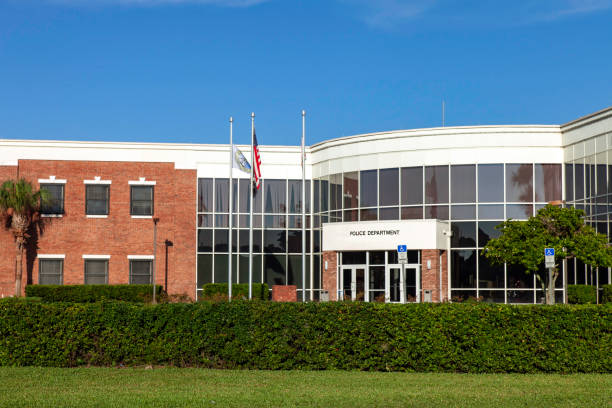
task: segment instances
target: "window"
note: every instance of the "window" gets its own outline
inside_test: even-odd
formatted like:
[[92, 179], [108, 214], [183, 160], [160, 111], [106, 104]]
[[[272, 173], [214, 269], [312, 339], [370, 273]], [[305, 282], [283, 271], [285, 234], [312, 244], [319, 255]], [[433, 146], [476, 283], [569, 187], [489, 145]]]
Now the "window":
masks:
[[130, 260], [130, 284], [151, 284], [152, 270], [152, 260]]
[[109, 185], [86, 185], [86, 215], [108, 215], [109, 211]]
[[61, 285], [63, 281], [63, 259], [39, 259], [39, 284], [52, 285]]
[[108, 280], [108, 260], [84, 260], [84, 284], [107, 284]]
[[44, 215], [60, 215], [64, 213], [64, 184], [41, 184], [39, 188], [46, 190], [48, 193], [49, 197], [48, 201], [41, 203], [41, 213]]
[[153, 186], [131, 186], [131, 215], [140, 216], [153, 216]]

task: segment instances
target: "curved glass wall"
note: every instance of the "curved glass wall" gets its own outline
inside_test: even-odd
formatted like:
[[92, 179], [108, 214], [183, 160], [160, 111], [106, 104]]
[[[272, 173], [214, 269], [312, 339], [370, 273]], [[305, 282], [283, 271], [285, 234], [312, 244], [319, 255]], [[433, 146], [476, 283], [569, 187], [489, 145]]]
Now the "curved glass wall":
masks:
[[[485, 301], [515, 303], [537, 303], [543, 301], [544, 295], [534, 277], [514, 268], [490, 264], [480, 253], [487, 241], [500, 233], [494, 228], [507, 218], [525, 220], [549, 202], [562, 200], [562, 165], [541, 163], [509, 163], [505, 164], [481, 164], [426, 166], [363, 170], [331, 175], [314, 181], [314, 203], [315, 230], [319, 232], [320, 222], [338, 222], [384, 220], [425, 219], [433, 218], [450, 221], [453, 234], [451, 244], [451, 297], [458, 299], [477, 297]], [[558, 279], [558, 287], [562, 289], [562, 281]], [[557, 297], [562, 300], [561, 290]]]

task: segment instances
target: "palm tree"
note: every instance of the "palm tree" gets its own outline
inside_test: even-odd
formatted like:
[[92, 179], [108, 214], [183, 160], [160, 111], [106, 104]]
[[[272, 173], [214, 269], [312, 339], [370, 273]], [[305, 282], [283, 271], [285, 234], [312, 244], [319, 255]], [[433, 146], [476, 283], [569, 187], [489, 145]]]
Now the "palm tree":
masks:
[[21, 296], [22, 280], [22, 261], [27, 242], [30, 235], [28, 232], [31, 226], [39, 220], [39, 213], [41, 202], [47, 202], [49, 198], [49, 193], [43, 189], [36, 191], [30, 182], [24, 179], [16, 180], [11, 180], [5, 181], [0, 188], [0, 214], [7, 218], [6, 227], [13, 233], [16, 246], [16, 264], [15, 268], [16, 296]]

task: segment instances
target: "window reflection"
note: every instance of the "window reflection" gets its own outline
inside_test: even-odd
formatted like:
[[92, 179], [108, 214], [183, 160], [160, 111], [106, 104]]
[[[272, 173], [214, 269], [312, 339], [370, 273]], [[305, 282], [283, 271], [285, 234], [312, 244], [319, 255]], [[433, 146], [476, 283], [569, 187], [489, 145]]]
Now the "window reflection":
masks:
[[503, 164], [487, 164], [483, 165], [481, 163], [478, 167], [478, 202], [504, 202], [504, 190], [503, 192], [504, 181]]
[[215, 179], [215, 212], [229, 212], [229, 179]]
[[529, 202], [533, 201], [533, 170], [531, 164], [506, 164], [506, 202]]
[[366, 171], [361, 171], [360, 174], [361, 200], [360, 207], [370, 207], [377, 206], [378, 204], [377, 196], [378, 192], [377, 179], [377, 170], [370, 170]]
[[335, 174], [330, 176], [330, 210], [338, 210], [342, 208], [342, 174]]
[[451, 168], [451, 201], [454, 203], [474, 203], [476, 200], [476, 180], [475, 165], [453, 165]]
[[286, 180], [270, 180], [266, 179], [264, 186], [265, 204], [265, 213], [286, 213], [286, 201], [285, 197], [286, 193]]
[[380, 206], [390, 206], [397, 205], [399, 201], [399, 168], [391, 168], [389, 169], [381, 169], [379, 172], [379, 194]]
[[212, 212], [213, 208], [212, 207], [213, 185], [213, 179], [209, 178], [199, 178], [198, 181], [198, 212]]
[[423, 202], [423, 167], [410, 167], [401, 169], [401, 205], [422, 204]]
[[344, 209], [356, 208], [360, 207], [359, 206], [358, 194], [359, 188], [359, 172], [348, 172], [344, 174]]
[[431, 204], [448, 203], [449, 191], [448, 166], [429, 166], [425, 168], [425, 195], [426, 203]]
[[561, 200], [561, 190], [562, 182], [561, 165], [557, 164], [535, 164], [535, 201], [540, 202], [548, 202]]
[[476, 288], [476, 250], [453, 250], [451, 253], [451, 286], [455, 288]]

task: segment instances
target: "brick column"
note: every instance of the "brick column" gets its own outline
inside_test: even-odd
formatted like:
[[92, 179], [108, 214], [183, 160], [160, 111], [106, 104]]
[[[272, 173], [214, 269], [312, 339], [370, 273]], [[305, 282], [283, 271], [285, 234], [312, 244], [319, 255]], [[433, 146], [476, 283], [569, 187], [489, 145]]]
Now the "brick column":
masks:
[[[434, 250], [421, 250], [422, 255], [421, 258], [422, 262], [421, 285], [422, 286], [421, 301], [424, 301], [424, 290], [432, 290], [432, 302], [440, 302], [440, 273], [442, 274], [442, 301], [448, 301], [448, 285], [447, 262], [447, 258], [446, 251]], [[440, 272], [440, 255], [442, 257], [441, 262], [442, 267]], [[428, 270], [427, 263], [430, 260], [430, 267]]]
[[[338, 257], [337, 252], [333, 251], [327, 251], [322, 254], [323, 263], [322, 261], [322, 289], [329, 291], [329, 301], [337, 301], [337, 269]], [[324, 267], [327, 262], [327, 269]]]

